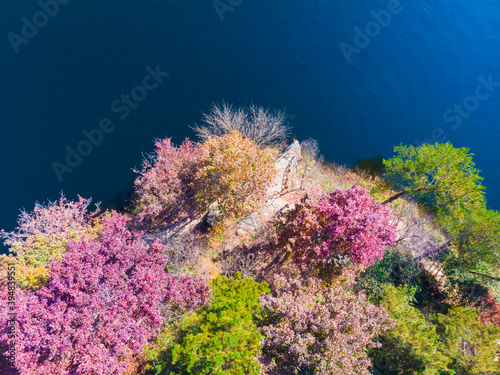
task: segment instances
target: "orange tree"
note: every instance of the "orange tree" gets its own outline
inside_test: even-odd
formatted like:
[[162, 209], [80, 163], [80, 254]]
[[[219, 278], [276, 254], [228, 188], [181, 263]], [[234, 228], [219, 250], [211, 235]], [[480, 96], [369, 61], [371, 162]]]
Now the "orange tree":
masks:
[[202, 212], [206, 211], [212, 203], [217, 203], [217, 208], [225, 218], [241, 217], [259, 206], [265, 198], [267, 190], [274, 176], [274, 159], [272, 151], [268, 149], [261, 149], [251, 140], [243, 137], [238, 131], [232, 131], [231, 133], [218, 137], [211, 137], [200, 146], [205, 164], [198, 171], [195, 182], [196, 190], [196, 200]]

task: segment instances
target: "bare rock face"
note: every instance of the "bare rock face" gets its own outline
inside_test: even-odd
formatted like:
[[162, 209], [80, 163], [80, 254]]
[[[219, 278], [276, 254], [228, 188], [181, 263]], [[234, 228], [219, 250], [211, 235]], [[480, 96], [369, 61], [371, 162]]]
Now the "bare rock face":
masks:
[[277, 173], [273, 184], [268, 191], [268, 193], [265, 205], [262, 211], [266, 215], [273, 216], [289, 203], [286, 200], [282, 198], [283, 194], [291, 190], [298, 188], [300, 183], [300, 179], [298, 169], [298, 163], [301, 157], [301, 150], [299, 142], [296, 140], [280, 155], [275, 164], [275, 168]]
[[245, 217], [236, 224], [235, 227], [238, 231], [240, 229], [245, 231], [252, 232], [256, 232], [259, 226], [260, 220], [260, 216], [261, 216], [259, 212], [255, 212]]
[[299, 187], [300, 181], [298, 170], [298, 163], [301, 157], [301, 149], [298, 141], [294, 141], [278, 158], [275, 163], [274, 167], [276, 171], [276, 177], [272, 184], [268, 190], [265, 203], [261, 209], [247, 216], [238, 222], [235, 226], [236, 232], [243, 230], [252, 233], [256, 233], [263, 218], [268, 219], [274, 216], [279, 212], [289, 206], [289, 202], [283, 199], [283, 194], [291, 190]]

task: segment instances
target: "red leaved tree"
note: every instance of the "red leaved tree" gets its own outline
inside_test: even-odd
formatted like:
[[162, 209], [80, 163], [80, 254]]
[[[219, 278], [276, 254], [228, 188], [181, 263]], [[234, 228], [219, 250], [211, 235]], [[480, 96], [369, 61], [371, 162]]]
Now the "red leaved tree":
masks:
[[492, 292], [488, 290], [487, 294], [483, 296], [479, 297], [480, 303], [480, 308], [479, 306], [480, 313], [477, 318], [484, 324], [495, 324], [500, 325], [500, 304], [495, 298]]
[[[208, 290], [199, 280], [187, 279], [187, 285], [180, 279], [173, 278], [165, 272], [166, 261], [163, 247], [157, 243], [148, 248], [138, 234], [129, 232], [126, 228], [127, 218], [114, 212], [110, 218], [104, 218], [104, 228], [97, 239], [87, 238], [71, 242], [62, 260], [53, 263], [47, 284], [35, 292], [17, 289], [15, 302], [16, 366], [22, 374], [117, 374], [127, 368], [133, 355], [140, 353], [143, 347], [158, 331], [163, 321], [160, 311], [161, 304], [176, 303], [193, 306], [206, 300]], [[8, 309], [6, 291], [2, 291], [0, 302], [0, 347], [4, 353], [9, 342]]]
[[196, 213], [196, 209], [192, 184], [198, 167], [201, 161], [202, 153], [196, 144], [187, 139], [178, 147], [174, 146], [170, 138], [155, 142], [155, 153], [143, 162], [141, 171], [134, 170], [141, 175], [135, 180], [135, 191], [138, 197], [135, 203], [136, 207], [135, 212], [137, 221], [144, 225], [169, 224], [190, 216]]
[[290, 253], [293, 260], [297, 265], [306, 267], [321, 262], [326, 262], [335, 254], [348, 255], [355, 264], [372, 265], [384, 255], [386, 245], [393, 243], [396, 237], [394, 225], [391, 216], [385, 207], [376, 203], [367, 190], [357, 185], [347, 190], [337, 189], [320, 199], [316, 205], [309, 204], [306, 197], [301, 203], [276, 221], [278, 241], [278, 248], [284, 248]]

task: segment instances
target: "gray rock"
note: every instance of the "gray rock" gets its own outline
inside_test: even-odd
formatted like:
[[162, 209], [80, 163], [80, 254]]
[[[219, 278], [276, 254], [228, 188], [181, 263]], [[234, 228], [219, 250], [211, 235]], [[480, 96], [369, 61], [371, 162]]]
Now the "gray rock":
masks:
[[267, 216], [273, 216], [280, 211], [280, 209], [288, 203], [285, 199], [282, 198], [283, 194], [291, 190], [299, 188], [300, 184], [300, 177], [298, 171], [298, 163], [301, 158], [301, 148], [298, 141], [294, 141], [277, 159], [274, 166], [276, 173], [275, 181], [269, 189], [267, 193], [266, 203], [261, 212]]
[[244, 230], [252, 232], [256, 232], [259, 226], [260, 220], [260, 216], [258, 212], [255, 212], [245, 217], [236, 224], [236, 228], [240, 228]]
[[221, 221], [221, 214], [219, 210], [215, 208], [210, 210], [209, 211], [205, 216], [204, 219], [205, 224], [206, 224], [211, 228], [212, 228], [218, 223]]
[[301, 148], [298, 140], [296, 140], [285, 150], [284, 154], [288, 153], [293, 154], [296, 158], [298, 160], [302, 159], [301, 158]]

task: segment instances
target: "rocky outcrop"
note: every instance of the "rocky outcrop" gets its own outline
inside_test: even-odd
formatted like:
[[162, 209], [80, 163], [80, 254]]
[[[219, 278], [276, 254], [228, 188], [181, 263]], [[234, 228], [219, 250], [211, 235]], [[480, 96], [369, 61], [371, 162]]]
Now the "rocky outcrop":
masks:
[[276, 172], [275, 178], [267, 193], [265, 203], [261, 209], [245, 217], [235, 225], [236, 230], [241, 229], [255, 233], [259, 226], [261, 219], [267, 219], [275, 215], [282, 210], [285, 206], [289, 204], [283, 197], [284, 193], [293, 189], [298, 188], [299, 182], [298, 163], [301, 157], [301, 152], [299, 143], [296, 139], [278, 158], [274, 165]]
[[275, 163], [276, 175], [273, 185], [269, 188], [265, 205], [262, 210], [262, 214], [265, 215], [273, 216], [285, 206], [289, 203], [283, 198], [285, 192], [298, 188], [300, 184], [300, 180], [298, 168], [298, 163], [301, 157], [301, 151], [299, 143], [296, 139], [280, 156]]

